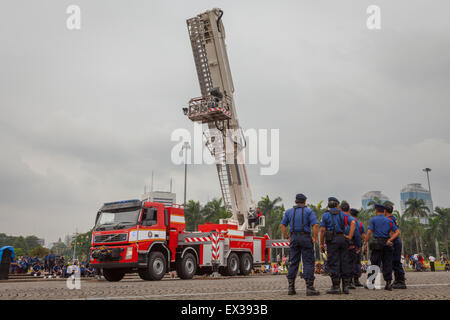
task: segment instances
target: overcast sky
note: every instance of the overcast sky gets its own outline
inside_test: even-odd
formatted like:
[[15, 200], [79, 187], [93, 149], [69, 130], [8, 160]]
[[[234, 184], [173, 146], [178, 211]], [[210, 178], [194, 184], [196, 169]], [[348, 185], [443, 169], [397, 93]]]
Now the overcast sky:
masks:
[[[305, 193], [313, 204], [332, 195], [347, 200], [355, 207], [361, 207], [361, 195], [370, 190], [380, 190], [399, 206], [401, 188], [409, 183], [427, 184], [423, 168], [430, 167], [434, 205], [450, 207], [450, 26], [448, 1], [315, 0], [307, 1], [79, 1], [15, 1], [2, 2], [0, 14], [0, 232], [15, 235], [35, 234], [50, 243], [76, 230], [83, 232], [92, 227], [96, 212], [103, 202], [139, 197], [155, 172], [154, 189], [168, 190], [171, 177], [179, 203], [183, 198], [183, 167], [172, 164], [169, 154], [175, 143], [170, 141], [171, 132], [179, 127], [192, 130], [193, 124], [180, 111], [189, 99], [201, 95], [186, 26], [186, 19], [213, 7], [223, 8], [229, 58], [234, 81], [237, 113], [243, 128], [280, 129], [280, 171], [274, 176], [260, 176], [258, 164], [247, 167], [254, 199], [281, 196], [285, 205], [290, 206], [296, 193]], [[221, 194], [214, 166], [196, 165], [189, 168], [188, 198], [204, 202]], [[71, 3], [81, 7], [81, 30], [68, 30], [66, 9]], [[381, 7], [381, 30], [368, 30], [366, 8], [372, 4]]]

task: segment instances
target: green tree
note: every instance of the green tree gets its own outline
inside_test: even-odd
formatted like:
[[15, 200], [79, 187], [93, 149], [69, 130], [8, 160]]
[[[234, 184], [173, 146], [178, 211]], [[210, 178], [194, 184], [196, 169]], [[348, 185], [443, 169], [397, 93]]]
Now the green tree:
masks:
[[189, 200], [189, 202], [187, 203], [184, 211], [186, 224], [186, 230], [193, 231], [197, 231], [198, 227], [198, 225], [204, 222], [204, 219], [202, 214], [201, 209], [200, 203], [193, 200]]
[[34, 257], [35, 256], [41, 258], [48, 254], [49, 253], [49, 249], [41, 246], [38, 246], [36, 247], [30, 251], [30, 255]]
[[405, 204], [406, 208], [405, 213], [404, 212], [405, 217], [409, 217], [413, 218], [417, 217], [419, 222], [419, 226], [416, 227], [416, 231], [418, 236], [419, 236], [419, 240], [421, 252], [423, 252], [423, 239], [424, 229], [420, 222], [420, 218], [423, 218], [428, 216], [429, 209], [425, 204], [424, 200], [422, 199], [416, 199], [412, 198], [407, 200]]
[[448, 256], [449, 252], [448, 247], [449, 236], [450, 214], [450, 208], [444, 208], [436, 207], [434, 213], [431, 215], [437, 219], [439, 227], [439, 232], [441, 238], [442, 236], [443, 243], [443, 247], [445, 248], [447, 256]]
[[327, 208], [323, 206], [323, 202], [325, 201], [321, 200], [317, 205], [312, 204], [308, 204], [307, 206], [314, 211], [316, 217], [319, 222], [321, 221], [323, 215], [327, 210]]
[[[266, 197], [262, 197], [262, 200], [258, 201], [258, 206], [265, 218], [265, 222], [266, 226], [264, 229], [268, 234], [270, 238], [273, 238], [273, 230], [276, 223], [280, 224], [281, 220], [279, 215], [279, 210], [281, 210], [281, 206], [277, 204], [283, 200], [279, 197], [277, 197], [271, 201], [268, 195]], [[282, 219], [282, 212], [281, 217]]]
[[71, 249], [73, 253], [75, 250], [75, 255], [76, 259], [81, 258], [81, 260], [84, 260], [84, 258], [88, 257], [90, 253], [91, 242], [92, 238], [92, 230], [89, 231], [85, 233], [77, 234], [73, 241], [72, 239], [71, 245]]
[[69, 249], [59, 238], [59, 241], [53, 244], [52, 248], [51, 249], [55, 254], [56, 255], [63, 255], [65, 256], [70, 255], [71, 251], [70, 247]]
[[218, 198], [213, 198], [213, 199], [205, 204], [201, 210], [201, 213], [205, 222], [214, 223], [219, 223], [219, 219], [224, 219], [231, 218], [232, 214], [228, 211], [227, 211], [225, 207], [222, 203], [222, 198], [216, 199]]

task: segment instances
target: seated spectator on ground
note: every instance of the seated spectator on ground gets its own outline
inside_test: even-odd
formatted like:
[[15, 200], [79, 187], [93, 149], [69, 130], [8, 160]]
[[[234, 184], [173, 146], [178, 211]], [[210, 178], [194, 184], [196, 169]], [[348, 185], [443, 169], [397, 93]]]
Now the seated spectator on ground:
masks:
[[89, 264], [87, 268], [86, 269], [86, 273], [87, 277], [94, 277], [95, 275], [95, 270], [96, 272], [95, 268], [91, 267], [93, 266]]
[[86, 275], [86, 270], [85, 265], [81, 264], [80, 269], [80, 275], [81, 277], [85, 277]]
[[39, 262], [38, 262], [34, 264], [32, 268], [31, 275], [36, 277], [41, 275], [41, 269], [42, 269]]
[[59, 277], [63, 276], [62, 275], [62, 270], [60, 266], [56, 264], [55, 264], [52, 270], [53, 271], [53, 275], [58, 278]]
[[278, 263], [274, 263], [273, 267], [272, 268], [272, 274], [274, 275], [278, 275], [279, 273], [278, 267]]

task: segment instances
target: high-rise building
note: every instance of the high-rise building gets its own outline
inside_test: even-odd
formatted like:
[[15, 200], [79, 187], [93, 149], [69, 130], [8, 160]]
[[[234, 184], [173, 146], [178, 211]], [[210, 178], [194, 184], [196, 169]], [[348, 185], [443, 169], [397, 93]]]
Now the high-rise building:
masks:
[[367, 210], [369, 206], [367, 205], [376, 198], [380, 199], [382, 202], [387, 201], [389, 201], [389, 198], [383, 194], [382, 195], [381, 191], [369, 191], [362, 196], [362, 208], [365, 210]]
[[[413, 183], [409, 184], [402, 189], [400, 194], [401, 202], [401, 210], [403, 214], [406, 209], [406, 202], [410, 199], [420, 199], [424, 200], [425, 204], [430, 210], [427, 214], [431, 214], [433, 211], [431, 196], [429, 191], [422, 187], [420, 183]], [[423, 223], [428, 223], [428, 218], [424, 218], [420, 220]]]

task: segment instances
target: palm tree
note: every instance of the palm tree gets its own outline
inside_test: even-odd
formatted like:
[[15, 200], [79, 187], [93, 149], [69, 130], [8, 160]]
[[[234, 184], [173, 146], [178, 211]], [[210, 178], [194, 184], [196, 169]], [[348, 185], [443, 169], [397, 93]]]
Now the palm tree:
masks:
[[439, 231], [443, 239], [443, 244], [446, 250], [447, 257], [449, 253], [448, 246], [449, 233], [450, 217], [450, 208], [443, 208], [437, 207], [436, 206], [435, 211], [432, 215], [432, 216], [437, 218], [439, 222]]
[[[279, 197], [275, 198], [274, 200], [270, 200], [269, 196], [267, 195], [266, 197], [262, 197], [262, 200], [258, 202], [258, 206], [265, 217], [266, 223], [266, 227], [263, 229], [267, 229], [268, 236], [272, 238], [273, 223], [274, 221], [272, 216], [278, 211], [282, 208], [277, 204], [283, 200]], [[282, 219], [278, 220], [278, 224], [279, 224], [281, 220]]]
[[[421, 224], [420, 222], [420, 218], [423, 218], [428, 216], [427, 212], [431, 211], [430, 210], [425, 204], [424, 200], [423, 199], [419, 199], [411, 198], [406, 201], [406, 207], [405, 214], [404, 212], [405, 217], [419, 218], [419, 224]], [[419, 228], [417, 229], [419, 238], [421, 251], [423, 252], [423, 236], [424, 230], [423, 228]]]
[[442, 235], [439, 216], [433, 214], [429, 220], [429, 222], [426, 234], [427, 237], [427, 241], [430, 243], [435, 242], [436, 257], [440, 257], [439, 243], [438, 239], [442, 237]]
[[[327, 211], [327, 208], [322, 206], [324, 201], [322, 200], [316, 205], [310, 204], [306, 205], [312, 210], [313, 210], [319, 223], [321, 222], [323, 214]], [[316, 259], [320, 260], [320, 255], [319, 244], [320, 243], [316, 242], [315, 247]]]
[[317, 205], [309, 204], [307, 206], [314, 211], [316, 217], [319, 222], [321, 221], [323, 215], [327, 210], [327, 208], [322, 206], [324, 201], [322, 199]]
[[417, 217], [422, 218], [427, 217], [430, 210], [425, 204], [424, 200], [422, 199], [417, 199], [411, 198], [406, 201], [406, 207], [407, 207], [404, 214], [409, 217]]
[[189, 200], [189, 201], [186, 205], [184, 213], [185, 213], [186, 226], [186, 230], [196, 231], [198, 227], [198, 225], [204, 222], [204, 219], [201, 213], [201, 208], [200, 203], [193, 200]]
[[201, 213], [204, 219], [204, 222], [217, 223], [218, 223], [220, 219], [232, 218], [231, 217], [231, 213], [227, 211], [225, 207], [222, 203], [222, 198], [216, 199], [218, 198], [213, 198], [211, 201], [207, 202], [203, 208], [202, 207]]
[[423, 227], [422, 226], [420, 222], [419, 218], [409, 218], [404, 216], [406, 215], [403, 215], [401, 221], [402, 231], [405, 236], [405, 240], [410, 241], [415, 241], [415, 245], [416, 249], [415, 253], [419, 253], [421, 252], [419, 242], [419, 237], [422, 232]]
[[374, 216], [374, 211], [369, 209], [370, 210], [364, 210], [362, 207], [359, 211], [358, 218], [358, 220], [362, 222], [366, 229], [367, 229], [368, 226], [371, 218]]

